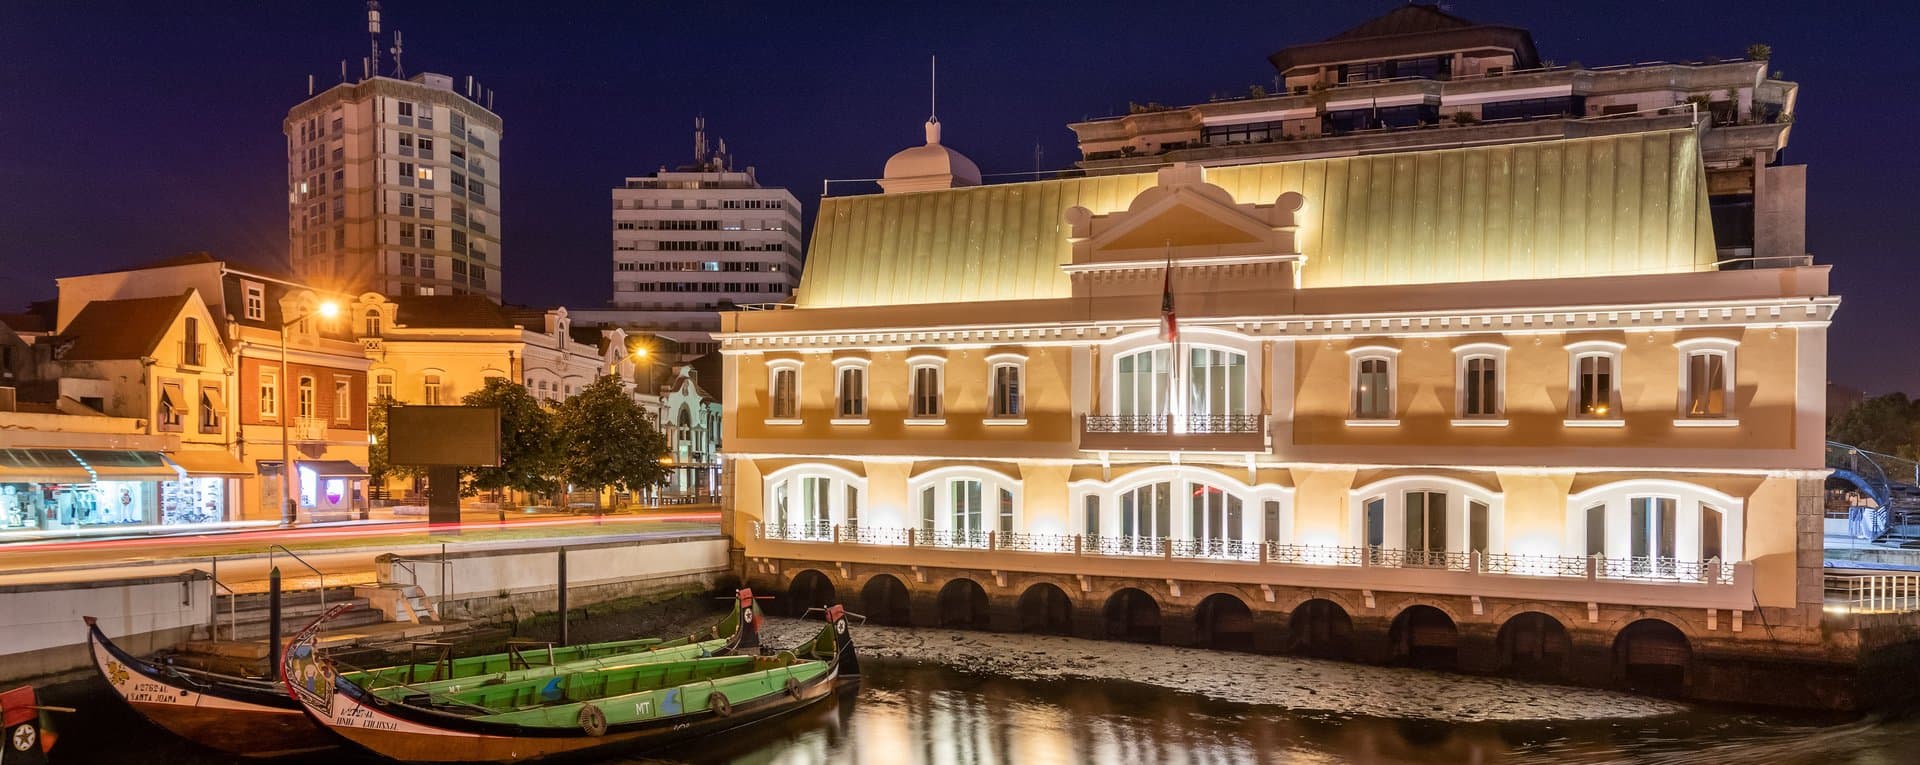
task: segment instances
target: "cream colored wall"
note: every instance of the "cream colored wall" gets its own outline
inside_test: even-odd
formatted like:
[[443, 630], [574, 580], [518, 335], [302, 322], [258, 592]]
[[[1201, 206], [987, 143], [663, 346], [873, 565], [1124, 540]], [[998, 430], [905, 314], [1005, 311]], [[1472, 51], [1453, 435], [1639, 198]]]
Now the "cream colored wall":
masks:
[[454, 343], [434, 341], [416, 342], [389, 338], [383, 342], [383, 351], [370, 354], [372, 363], [368, 371], [369, 389], [373, 390], [382, 374], [392, 373], [395, 377], [394, 398], [405, 403], [424, 403], [425, 374], [432, 372], [442, 375], [441, 404], [456, 404], [462, 397], [483, 387], [488, 376], [498, 376], [514, 380], [517, 363], [511, 360], [524, 352], [523, 344], [516, 342], [479, 341], [467, 343]]
[[1755, 597], [1762, 605], [1782, 607], [1796, 606], [1797, 545], [1799, 538], [1796, 480], [1790, 478], [1767, 478], [1747, 499], [1745, 541], [1747, 558], [1754, 563], [1756, 586]]

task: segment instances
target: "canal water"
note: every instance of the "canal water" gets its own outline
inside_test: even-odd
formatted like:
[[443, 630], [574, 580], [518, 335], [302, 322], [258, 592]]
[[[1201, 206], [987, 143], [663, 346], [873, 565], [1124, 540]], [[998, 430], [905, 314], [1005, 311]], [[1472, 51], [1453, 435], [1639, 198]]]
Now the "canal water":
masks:
[[[964, 672], [912, 661], [878, 658], [865, 662], [862, 684], [784, 720], [708, 739], [646, 757], [610, 757], [600, 761], [611, 765], [674, 764], [841, 765], [1109, 764], [1113, 765], [1267, 763], [1741, 763], [1805, 763], [1823, 765], [1920, 763], [1920, 718], [1827, 719], [1685, 707], [1652, 717], [1613, 720], [1468, 722], [1355, 715], [1230, 702], [1134, 682], [1082, 679], [1030, 680]], [[93, 678], [46, 689], [46, 703], [77, 705], [81, 713], [61, 716], [53, 764], [201, 765], [236, 761], [198, 748], [147, 724], [109, 694], [103, 683]], [[333, 753], [288, 761], [300, 765], [357, 765], [379, 761], [364, 755]], [[1528, 685], [1543, 697], [1580, 691]]]

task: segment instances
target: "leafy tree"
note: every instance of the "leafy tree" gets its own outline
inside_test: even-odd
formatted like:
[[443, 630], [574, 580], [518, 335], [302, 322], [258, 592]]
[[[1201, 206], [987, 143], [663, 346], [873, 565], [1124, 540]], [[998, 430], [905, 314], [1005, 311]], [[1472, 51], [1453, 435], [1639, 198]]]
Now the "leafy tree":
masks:
[[563, 402], [558, 409], [563, 456], [562, 474], [569, 483], [582, 488], [613, 487], [617, 490], [636, 491], [663, 481], [669, 473], [659, 460], [666, 455], [666, 441], [643, 408], [634, 401], [615, 375], [602, 377]]
[[536, 494], [551, 493], [559, 489], [560, 451], [552, 413], [528, 392], [523, 384], [503, 378], [490, 378], [483, 388], [467, 394], [461, 401], [466, 406], [497, 406], [501, 413], [501, 467], [462, 467], [463, 496], [472, 496], [482, 491], [509, 489]]
[[388, 426], [388, 411], [399, 402], [390, 396], [381, 396], [369, 406], [368, 417], [369, 444], [368, 469], [371, 483], [381, 483], [391, 478], [409, 478], [422, 476], [426, 473], [424, 467], [391, 465], [388, 460], [389, 437]]
[[1867, 450], [1911, 458], [1915, 452], [1916, 426], [1920, 424], [1920, 415], [1915, 402], [1909, 400], [1906, 394], [1897, 392], [1863, 400], [1834, 419], [1829, 427], [1829, 439]]

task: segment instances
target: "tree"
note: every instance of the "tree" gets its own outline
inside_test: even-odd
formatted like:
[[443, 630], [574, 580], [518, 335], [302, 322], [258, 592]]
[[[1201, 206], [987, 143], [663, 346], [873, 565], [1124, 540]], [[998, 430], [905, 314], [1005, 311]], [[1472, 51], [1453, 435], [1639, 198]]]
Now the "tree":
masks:
[[417, 466], [403, 466], [391, 465], [388, 461], [388, 410], [400, 403], [390, 396], [381, 396], [369, 406], [368, 417], [369, 446], [368, 453], [368, 471], [371, 483], [380, 484], [391, 478], [410, 478], [424, 475], [424, 468]]
[[558, 410], [563, 456], [562, 476], [575, 487], [612, 487], [617, 490], [634, 491], [663, 482], [669, 473], [660, 461], [666, 454], [666, 441], [652, 420], [623, 387], [617, 377], [610, 375], [602, 377], [562, 403]]
[[559, 490], [560, 451], [552, 413], [529, 393], [523, 384], [502, 378], [489, 378], [483, 388], [467, 394], [461, 401], [466, 406], [497, 406], [501, 414], [501, 465], [497, 467], [462, 467], [463, 496], [472, 496], [482, 491], [509, 489], [536, 494], [546, 494]]
[[1915, 403], [1904, 394], [1897, 392], [1863, 400], [1834, 419], [1829, 428], [1829, 439], [1862, 449], [1905, 457], [1911, 457], [1915, 450], [1915, 428], [1920, 422]]

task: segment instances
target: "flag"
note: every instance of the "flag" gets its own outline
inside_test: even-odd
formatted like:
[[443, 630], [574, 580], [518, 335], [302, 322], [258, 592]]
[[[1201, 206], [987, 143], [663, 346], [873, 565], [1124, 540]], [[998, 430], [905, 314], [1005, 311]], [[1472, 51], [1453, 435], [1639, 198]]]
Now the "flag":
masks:
[[1162, 314], [1159, 338], [1163, 341], [1174, 343], [1178, 343], [1178, 327], [1173, 294], [1171, 290], [1171, 259], [1169, 250], [1163, 285], [1163, 297], [1161, 309]]

